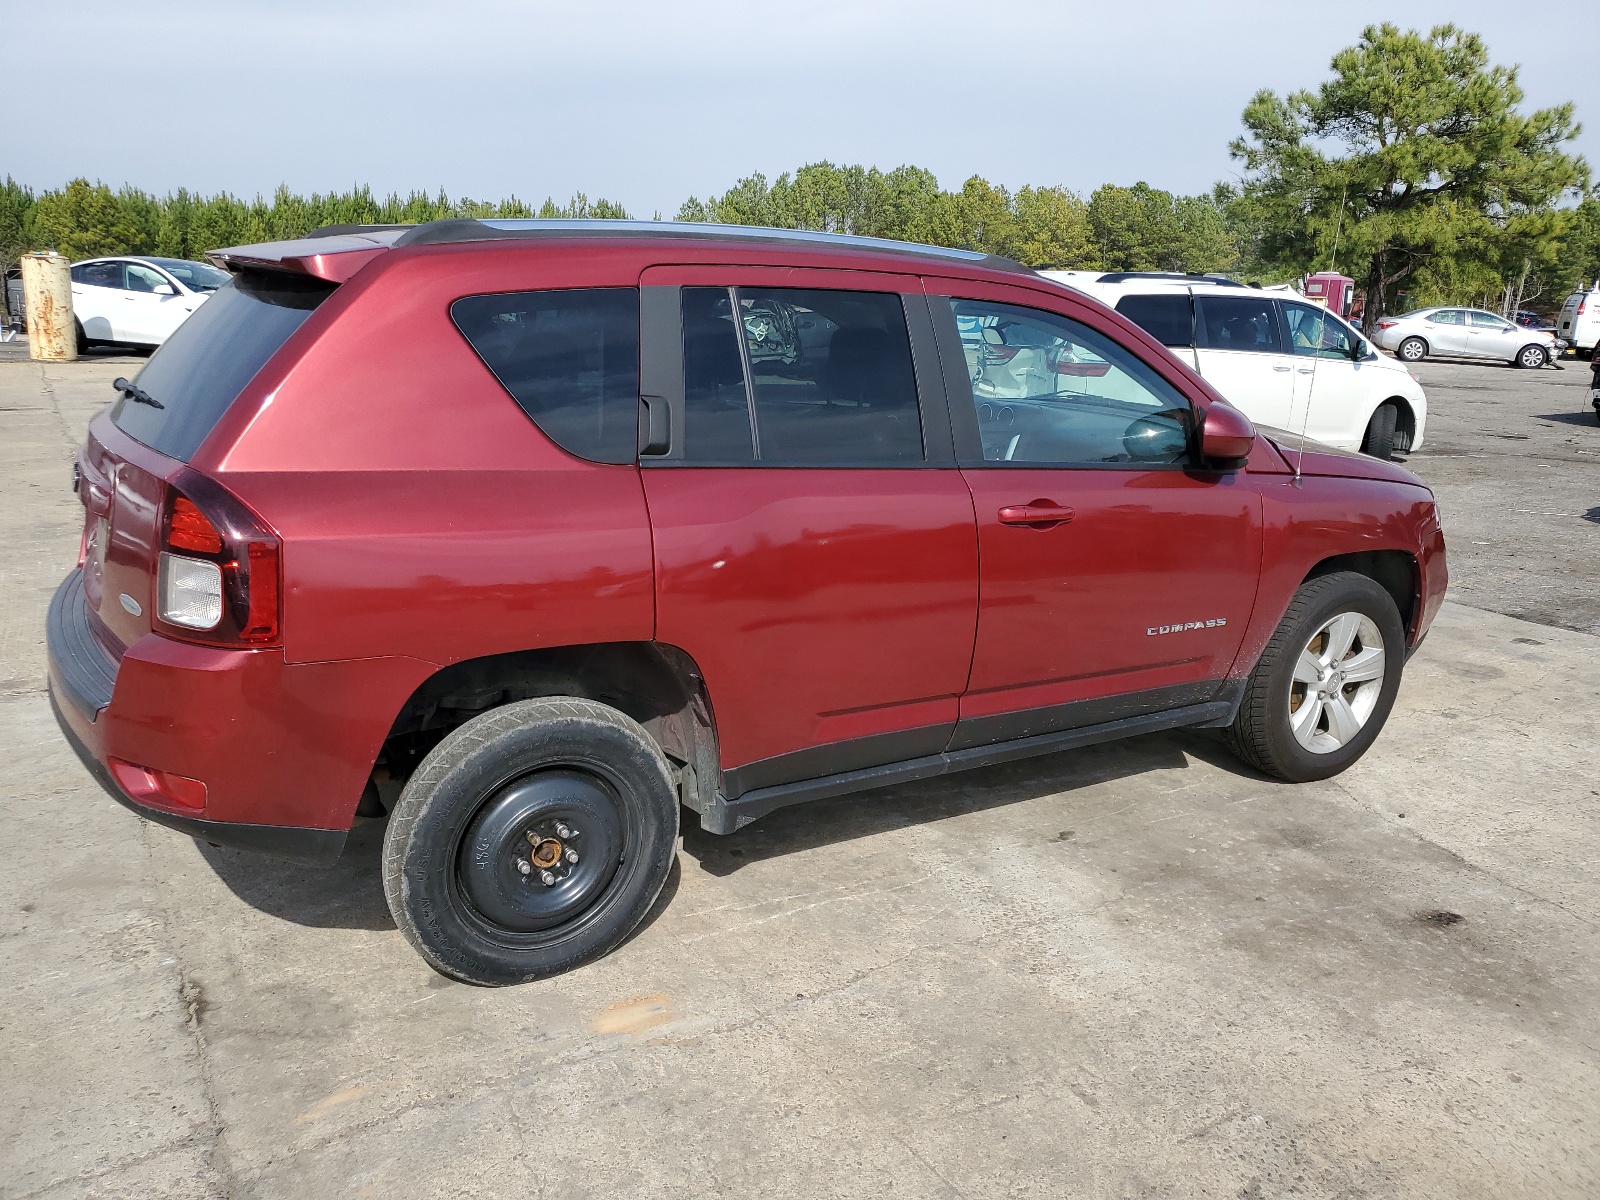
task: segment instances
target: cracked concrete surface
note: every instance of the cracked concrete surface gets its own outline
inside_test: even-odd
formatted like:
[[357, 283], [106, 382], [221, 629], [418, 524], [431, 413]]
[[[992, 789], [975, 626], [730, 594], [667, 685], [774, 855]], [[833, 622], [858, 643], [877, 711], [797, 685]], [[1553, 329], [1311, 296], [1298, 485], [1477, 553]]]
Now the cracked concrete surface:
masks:
[[[64, 483], [74, 445], [124, 363], [92, 362], [60, 368], [0, 363], [0, 749], [9, 767], [0, 790], [11, 866], [0, 874], [0, 1196], [595, 1196], [1576, 1197], [1600, 1194], [1600, 1006], [1596, 1006], [1600, 801], [1592, 723], [1600, 678], [1587, 612], [1564, 596], [1594, 589], [1600, 526], [1518, 527], [1473, 508], [1495, 459], [1472, 460], [1470, 479], [1419, 453], [1412, 465], [1441, 488], [1453, 557], [1463, 529], [1517, 539], [1520, 564], [1560, 557], [1555, 586], [1526, 591], [1576, 630], [1450, 603], [1416, 659], [1384, 738], [1358, 767], [1328, 783], [1292, 788], [1246, 773], [1206, 734], [1157, 736], [781, 812], [728, 839], [690, 832], [662, 901], [638, 936], [606, 960], [561, 979], [493, 992], [458, 986], [427, 971], [389, 922], [376, 872], [381, 825], [361, 824], [340, 864], [320, 873], [210, 847], [143, 823], [99, 793], [58, 735], [42, 691], [44, 605], [76, 553], [79, 512]], [[1437, 446], [1470, 440], [1479, 402], [1427, 376]], [[1494, 608], [1532, 612], [1493, 552], [1454, 559]], [[1524, 375], [1428, 364], [1444, 376], [1577, 392], [1578, 372]], [[1563, 397], [1541, 393], [1501, 414], [1511, 433]], [[1600, 447], [1600, 431], [1572, 425], [1569, 458]]]

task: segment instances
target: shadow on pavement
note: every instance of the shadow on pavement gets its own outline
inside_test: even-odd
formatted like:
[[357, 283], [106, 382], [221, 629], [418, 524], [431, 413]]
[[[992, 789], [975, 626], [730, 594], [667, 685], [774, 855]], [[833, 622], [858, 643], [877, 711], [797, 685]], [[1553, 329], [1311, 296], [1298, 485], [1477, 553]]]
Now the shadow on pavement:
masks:
[[1576, 425], [1592, 426], [1596, 424], [1596, 418], [1592, 407], [1582, 411], [1542, 414], [1537, 414], [1534, 419]]
[[683, 847], [711, 875], [726, 876], [750, 863], [898, 829], [1077, 790], [1085, 786], [1162, 770], [1187, 769], [1189, 755], [1248, 778], [1268, 780], [1236, 760], [1214, 737], [1196, 730], [1150, 735], [851, 795], [781, 809], [728, 837], [709, 834], [700, 829], [692, 813], [685, 813]]
[[[1085, 786], [1162, 770], [1186, 769], [1191, 756], [1244, 777], [1267, 780], [1233, 758], [1214, 736], [1198, 731], [1178, 731], [1137, 738], [781, 809], [731, 836], [705, 834], [692, 811], [683, 810], [683, 849], [712, 875], [727, 876], [749, 863], [862, 838], [911, 825], [928, 823], [1076, 790]], [[394, 928], [382, 887], [381, 859], [386, 820], [360, 820], [351, 832], [343, 854], [330, 868], [316, 868], [196, 841], [202, 857], [231, 892], [258, 911], [307, 927], [385, 930]], [[681, 876], [675, 862], [662, 893], [631, 938], [654, 922], [671, 902]]]
[[293, 923], [313, 927], [383, 930], [395, 928], [384, 895], [381, 876], [381, 856], [386, 820], [362, 820], [352, 829], [341, 857], [329, 868], [302, 866], [282, 859], [216, 846], [197, 840], [196, 845], [219, 879], [239, 898], [256, 909]]

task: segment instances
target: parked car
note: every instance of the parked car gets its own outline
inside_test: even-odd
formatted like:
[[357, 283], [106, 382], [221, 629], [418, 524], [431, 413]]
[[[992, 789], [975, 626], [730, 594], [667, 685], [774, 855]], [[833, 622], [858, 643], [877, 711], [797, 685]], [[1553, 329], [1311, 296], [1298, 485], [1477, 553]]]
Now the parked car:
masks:
[[1283, 449], [1135, 324], [1019, 266], [975, 253], [787, 231], [612, 222], [453, 221], [217, 251], [233, 275], [92, 421], [74, 476], [84, 511], [83, 551], [48, 607], [49, 691], [65, 735], [110, 794], [146, 818], [211, 842], [326, 863], [339, 855], [354, 817], [387, 811], [382, 882], [398, 927], [433, 968], [474, 984], [508, 984], [568, 969], [619, 946], [657, 899], [674, 858], [681, 805], [710, 833], [729, 834], [779, 807], [1161, 729], [1220, 727], [1245, 763], [1293, 782], [1337, 775], [1371, 747], [1447, 587], [1444, 545], [1433, 494], [1403, 467], [1327, 448]]
[[1574, 292], [1565, 299], [1557, 321], [1557, 335], [1584, 356], [1592, 356], [1600, 339], [1600, 279], [1593, 288]]
[[1373, 338], [1383, 349], [1391, 351], [1403, 362], [1414, 363], [1429, 357], [1483, 359], [1515, 364], [1519, 367], [1536, 369], [1551, 363], [1556, 355], [1556, 339], [1553, 333], [1526, 329], [1496, 315], [1477, 309], [1434, 307], [1378, 320]]
[[1133, 273], [1043, 272], [1048, 277], [1093, 296], [1146, 329], [1255, 422], [1309, 436], [1330, 445], [1387, 459], [1396, 451], [1420, 450], [1426, 419], [1426, 398], [1418, 380], [1404, 367], [1378, 354], [1364, 338], [1339, 317], [1285, 289], [1262, 290], [1217, 277]]
[[1531, 310], [1518, 309], [1511, 315], [1512, 322], [1522, 328], [1541, 331], [1556, 332], [1556, 326], [1554, 322]]
[[228, 281], [228, 274], [209, 264], [161, 257], [111, 257], [86, 260], [71, 265], [73, 311], [78, 328], [80, 350], [96, 343], [160, 346], [209, 296]]
[[18, 331], [25, 329], [25, 312], [23, 298], [24, 294], [20, 268], [14, 267], [5, 271], [4, 280], [6, 315], [6, 323], [9, 328]]

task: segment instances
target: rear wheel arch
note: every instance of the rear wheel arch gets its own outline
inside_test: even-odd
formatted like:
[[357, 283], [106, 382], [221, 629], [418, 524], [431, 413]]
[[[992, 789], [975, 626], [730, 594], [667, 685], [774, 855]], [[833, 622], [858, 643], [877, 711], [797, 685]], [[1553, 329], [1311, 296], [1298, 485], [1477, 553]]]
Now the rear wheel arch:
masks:
[[711, 804], [721, 777], [714, 718], [703, 675], [691, 656], [676, 647], [654, 642], [621, 642], [547, 648], [506, 653], [465, 660], [437, 670], [414, 690], [397, 713], [373, 770], [374, 789], [383, 809], [391, 809], [410, 775], [433, 748], [455, 729], [493, 709], [524, 700], [553, 697], [591, 700], [614, 708], [645, 728], [672, 766], [682, 802], [698, 813]]

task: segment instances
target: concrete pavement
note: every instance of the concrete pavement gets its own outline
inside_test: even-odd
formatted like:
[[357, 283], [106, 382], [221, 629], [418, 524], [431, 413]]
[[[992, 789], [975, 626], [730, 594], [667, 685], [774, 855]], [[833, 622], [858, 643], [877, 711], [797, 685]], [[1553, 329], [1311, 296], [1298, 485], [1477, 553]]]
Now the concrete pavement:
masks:
[[[431, 973], [391, 926], [377, 876], [378, 823], [361, 826], [341, 864], [323, 873], [212, 848], [141, 822], [98, 792], [56, 732], [42, 689], [44, 605], [75, 555], [80, 517], [66, 474], [88, 418], [125, 366], [0, 364], [0, 801], [10, 861], [0, 880], [0, 1196], [600, 1196], [1579, 1197], [1600, 1194], [1599, 799], [1592, 715], [1600, 698], [1600, 638], [1451, 603], [1413, 663], [1387, 731], [1364, 761], [1335, 781], [1293, 788], [1250, 774], [1205, 734], [1162, 735], [781, 812], [729, 839], [690, 832], [662, 902], [639, 934], [606, 960], [559, 979], [492, 992], [455, 985]], [[1471, 514], [1467, 486], [1444, 510], [1453, 553]]]

